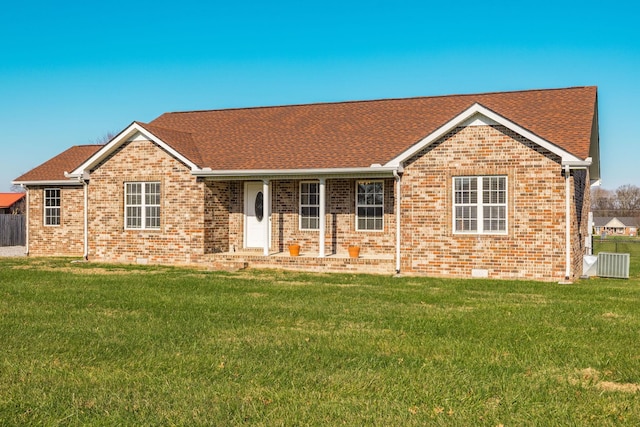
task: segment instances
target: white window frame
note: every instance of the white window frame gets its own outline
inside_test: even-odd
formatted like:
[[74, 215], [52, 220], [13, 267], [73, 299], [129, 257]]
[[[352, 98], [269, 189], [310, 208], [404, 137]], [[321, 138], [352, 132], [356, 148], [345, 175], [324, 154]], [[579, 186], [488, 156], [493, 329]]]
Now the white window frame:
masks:
[[[355, 184], [355, 205], [356, 210], [355, 215], [355, 225], [356, 231], [377, 232], [384, 232], [384, 180], [357, 180]], [[360, 222], [359, 208], [381, 208], [380, 223], [380, 228], [360, 228], [359, 224]], [[369, 184], [381, 184], [381, 203], [367, 204], [368, 203], [360, 204], [359, 201], [359, 189], [362, 184], [368, 185]], [[377, 216], [372, 216], [374, 223], [376, 222]]]
[[[299, 230], [308, 231], [317, 231], [320, 227], [320, 185], [319, 181], [301, 181], [299, 184]], [[317, 216], [303, 215], [303, 208], [317, 208]], [[317, 192], [314, 193], [310, 192], [303, 192], [303, 187], [310, 184], [316, 185]], [[310, 203], [311, 200], [308, 200], [308, 203], [303, 203], [303, 197], [305, 194], [310, 196], [315, 194], [317, 203]], [[311, 220], [315, 218], [317, 220], [316, 227], [304, 226], [305, 219]], [[311, 221], [307, 221], [308, 224]]]
[[[159, 230], [161, 222], [161, 185], [159, 181], [131, 181], [124, 183], [124, 226], [125, 230]], [[139, 203], [136, 202], [132, 203], [129, 197], [130, 188], [136, 185], [140, 185], [140, 193], [131, 194], [131, 196], [139, 196]], [[139, 208], [139, 215], [131, 216], [129, 208]], [[139, 218], [139, 224], [130, 226], [130, 218]], [[157, 192], [151, 191], [150, 186], [157, 186]], [[157, 216], [150, 213], [151, 209], [157, 210]], [[155, 196], [157, 199], [157, 203], [148, 199]]]
[[[62, 194], [60, 188], [45, 188], [43, 191], [43, 222], [44, 226], [53, 227], [61, 225], [61, 204]], [[48, 193], [51, 192], [57, 192], [57, 196], [50, 196]], [[57, 222], [52, 223], [51, 220], [53, 220], [57, 218]], [[54, 215], [55, 212], [58, 215]]]
[[[489, 235], [508, 235], [508, 179], [506, 175], [481, 175], [479, 176], [457, 176], [452, 178], [452, 229], [454, 234]], [[499, 214], [493, 221], [504, 222], [504, 229], [487, 229], [485, 220], [490, 221], [493, 219], [488, 217], [485, 208], [489, 209], [489, 213], [502, 210], [502, 215]], [[458, 219], [476, 220], [476, 230], [458, 229]], [[470, 189], [464, 190], [456, 190], [456, 183], [459, 180], [467, 180], [468, 183], [475, 182], [476, 186], [475, 190]], [[485, 180], [489, 183], [503, 181], [503, 188], [484, 188]], [[458, 212], [457, 208], [468, 208], [466, 217], [462, 216], [458, 217]], [[475, 216], [471, 213], [475, 210]], [[457, 199], [457, 195], [461, 196]]]

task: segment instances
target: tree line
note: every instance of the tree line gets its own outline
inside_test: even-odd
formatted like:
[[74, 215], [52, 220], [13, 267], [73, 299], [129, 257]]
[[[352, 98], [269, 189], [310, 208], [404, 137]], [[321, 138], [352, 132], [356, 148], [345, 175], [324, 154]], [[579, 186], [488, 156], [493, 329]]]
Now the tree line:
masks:
[[594, 216], [603, 217], [607, 216], [624, 217], [640, 217], [640, 187], [629, 184], [619, 186], [616, 190], [609, 190], [599, 187], [592, 188], [591, 193], [591, 209]]

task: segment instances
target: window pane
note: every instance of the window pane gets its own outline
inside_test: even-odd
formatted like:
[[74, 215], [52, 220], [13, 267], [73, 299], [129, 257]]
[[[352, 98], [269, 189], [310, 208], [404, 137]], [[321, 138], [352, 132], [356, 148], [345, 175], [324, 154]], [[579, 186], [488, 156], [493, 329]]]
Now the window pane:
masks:
[[319, 229], [319, 183], [315, 182], [304, 182], [300, 184], [300, 229]]
[[489, 207], [484, 207], [483, 211], [484, 217], [484, 221], [483, 226], [486, 231], [504, 231], [506, 228], [506, 208], [503, 206], [491, 206]]
[[60, 210], [61, 202], [60, 189], [44, 189], [44, 225], [60, 225]]
[[146, 222], [145, 224], [146, 228], [158, 228], [160, 225], [160, 208], [157, 206], [148, 206], [145, 210], [146, 218]]
[[458, 206], [455, 210], [455, 217], [456, 231], [477, 231], [477, 206]]
[[137, 229], [156, 229], [160, 227], [160, 204], [161, 202], [160, 183], [156, 182], [147, 182], [143, 183], [137, 182], [125, 183], [125, 227]]
[[127, 228], [141, 228], [141, 207], [126, 207], [127, 223]]
[[383, 182], [379, 181], [372, 182], [358, 182], [357, 187], [357, 206], [356, 213], [358, 217], [356, 224], [358, 230], [383, 230], [383, 208], [384, 204], [383, 189]]
[[483, 177], [454, 177], [454, 193], [453, 197], [454, 209], [454, 216], [453, 223], [454, 231], [483, 233], [500, 232], [506, 231], [507, 199], [507, 185], [505, 176], [487, 176]]

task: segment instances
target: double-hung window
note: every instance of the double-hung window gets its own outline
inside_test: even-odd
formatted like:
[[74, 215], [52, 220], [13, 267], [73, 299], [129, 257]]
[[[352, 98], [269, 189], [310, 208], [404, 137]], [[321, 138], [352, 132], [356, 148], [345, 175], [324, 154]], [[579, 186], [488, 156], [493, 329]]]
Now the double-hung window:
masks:
[[127, 182], [125, 185], [125, 229], [160, 229], [160, 182]]
[[44, 191], [44, 224], [48, 226], [60, 226], [61, 200], [61, 194], [59, 188], [46, 188]]
[[318, 230], [320, 217], [319, 215], [320, 209], [320, 205], [319, 182], [300, 182], [300, 221], [299, 226], [301, 230]]
[[453, 177], [453, 225], [455, 233], [482, 234], [507, 234], [507, 176], [472, 176], [468, 177]]
[[358, 181], [356, 184], [356, 228], [358, 231], [367, 230], [383, 230], [384, 198], [384, 190], [383, 181]]

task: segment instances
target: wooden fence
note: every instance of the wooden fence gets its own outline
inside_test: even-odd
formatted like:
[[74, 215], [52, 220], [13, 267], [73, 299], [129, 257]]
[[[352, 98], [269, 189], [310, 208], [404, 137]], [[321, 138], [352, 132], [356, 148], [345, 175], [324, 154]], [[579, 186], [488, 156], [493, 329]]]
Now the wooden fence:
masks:
[[0, 246], [24, 246], [26, 243], [26, 219], [24, 215], [0, 214]]

